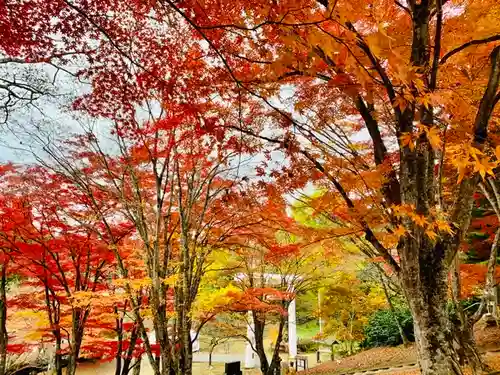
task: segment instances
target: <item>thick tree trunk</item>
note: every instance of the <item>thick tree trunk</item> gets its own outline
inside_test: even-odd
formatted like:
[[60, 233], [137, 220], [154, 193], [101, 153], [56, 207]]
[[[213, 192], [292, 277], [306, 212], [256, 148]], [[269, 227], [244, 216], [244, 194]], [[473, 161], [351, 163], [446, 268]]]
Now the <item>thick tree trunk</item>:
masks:
[[191, 333], [190, 335], [191, 329], [191, 321], [188, 315], [190, 309], [185, 312], [183, 326], [181, 331], [182, 337], [181, 343], [181, 347], [183, 363], [183, 370], [182, 374], [188, 375], [192, 375], [192, 352]]
[[[400, 276], [414, 321], [414, 328], [419, 364], [423, 375], [438, 375], [461, 374], [458, 355], [452, 344], [452, 338], [447, 310], [448, 293], [447, 271], [444, 260], [444, 251], [438, 246], [434, 247], [431, 243], [422, 236], [418, 242], [415, 238], [406, 238], [405, 251], [401, 251], [402, 259], [402, 267]], [[425, 246], [423, 249], [418, 246]]]
[[6, 269], [7, 265], [4, 263], [1, 267], [0, 292], [0, 375], [4, 375], [6, 367], [7, 351], [8, 337], [6, 325], [7, 313], [7, 309], [6, 286], [7, 282], [6, 277]]

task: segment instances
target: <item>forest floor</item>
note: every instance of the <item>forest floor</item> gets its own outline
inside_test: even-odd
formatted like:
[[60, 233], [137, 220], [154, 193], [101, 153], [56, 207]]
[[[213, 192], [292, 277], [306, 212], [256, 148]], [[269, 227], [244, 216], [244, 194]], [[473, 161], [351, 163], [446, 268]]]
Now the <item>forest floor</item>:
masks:
[[[389, 373], [392, 375], [418, 375], [420, 372], [415, 364], [417, 362], [415, 346], [411, 345], [412, 346], [384, 347], [375, 348], [364, 351], [352, 356], [343, 358], [339, 360], [327, 362], [300, 374], [309, 375], [325, 375], [358, 374], [369, 375], [385, 373]], [[494, 327], [492, 328], [483, 328], [476, 330], [475, 335], [476, 341], [480, 351], [483, 353], [483, 359], [493, 372], [500, 370], [500, 327]], [[466, 369], [465, 374], [469, 373]]]

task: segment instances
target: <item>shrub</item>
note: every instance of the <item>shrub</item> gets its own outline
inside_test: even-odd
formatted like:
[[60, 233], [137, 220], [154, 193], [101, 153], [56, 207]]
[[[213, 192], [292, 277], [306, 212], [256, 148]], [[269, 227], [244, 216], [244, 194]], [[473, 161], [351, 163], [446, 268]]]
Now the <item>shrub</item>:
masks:
[[[402, 344], [402, 340], [398, 328], [391, 310], [379, 310], [372, 314], [366, 327], [365, 328], [365, 339], [362, 345], [366, 347], [385, 346], [396, 346]], [[414, 341], [413, 324], [412, 318], [409, 309], [401, 309], [396, 311], [397, 318], [401, 325], [406, 336], [410, 341]]]
[[319, 350], [320, 344], [311, 340], [299, 340], [297, 347], [298, 351], [305, 353], [308, 352], [314, 352], [318, 350]]

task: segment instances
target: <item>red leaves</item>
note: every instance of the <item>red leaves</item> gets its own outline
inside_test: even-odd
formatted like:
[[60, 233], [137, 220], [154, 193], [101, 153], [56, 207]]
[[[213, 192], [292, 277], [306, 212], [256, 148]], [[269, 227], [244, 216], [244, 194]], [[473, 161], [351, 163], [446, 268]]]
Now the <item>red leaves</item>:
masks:
[[7, 345], [7, 353], [12, 354], [23, 354], [28, 352], [32, 349], [36, 348], [38, 346], [33, 344], [19, 343], [13, 344], [13, 343]]
[[265, 260], [270, 262], [274, 264], [279, 264], [279, 262], [286, 258], [293, 256], [297, 256], [300, 251], [300, 246], [296, 244], [292, 244], [284, 245], [276, 244], [270, 246], [269, 251], [264, 255]]
[[[483, 264], [461, 264], [460, 269], [461, 276], [462, 282], [462, 296], [465, 298], [475, 295], [480, 294], [483, 287], [486, 279], [487, 265]], [[500, 280], [500, 267], [497, 266], [495, 270], [495, 277], [498, 283]]]
[[229, 308], [230, 311], [240, 312], [253, 311], [272, 313], [277, 313], [285, 315], [287, 313], [278, 302], [282, 301], [286, 301], [294, 297], [292, 294], [280, 291], [270, 287], [264, 287], [260, 288], [248, 288], [241, 292], [228, 292], [228, 296], [234, 298], [234, 303]]

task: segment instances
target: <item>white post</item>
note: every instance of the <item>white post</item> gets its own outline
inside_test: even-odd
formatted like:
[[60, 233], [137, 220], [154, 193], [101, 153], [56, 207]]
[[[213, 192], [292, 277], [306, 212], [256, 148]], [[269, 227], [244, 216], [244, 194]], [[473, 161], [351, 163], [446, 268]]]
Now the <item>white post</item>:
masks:
[[321, 306], [321, 291], [322, 290], [318, 289], [318, 304], [319, 322], [319, 334], [322, 335], [323, 333], [323, 324]]
[[256, 354], [252, 348], [252, 346], [253, 345], [255, 345], [255, 340], [253, 323], [252, 312], [248, 310], [247, 336], [248, 340], [253, 344], [252, 345], [248, 342], [246, 343], [245, 356], [245, 368], [254, 368], [255, 366], [255, 358]]
[[296, 315], [296, 302], [295, 297], [290, 303], [288, 309], [288, 333], [289, 355], [289, 359], [294, 359], [297, 355], [297, 338]]

